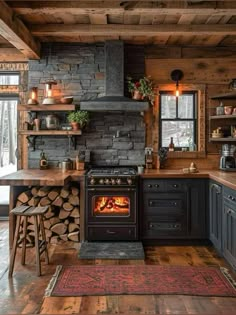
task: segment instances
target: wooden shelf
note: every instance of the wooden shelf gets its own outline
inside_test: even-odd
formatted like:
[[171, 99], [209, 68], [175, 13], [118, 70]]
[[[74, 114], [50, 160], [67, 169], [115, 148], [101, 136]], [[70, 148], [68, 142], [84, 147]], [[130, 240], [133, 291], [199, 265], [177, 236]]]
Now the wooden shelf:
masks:
[[210, 121], [212, 119], [236, 119], [236, 115], [213, 115], [215, 116], [211, 116], [209, 117]]
[[232, 92], [231, 92], [223, 94], [216, 95], [211, 97], [211, 99], [236, 99], [236, 91]]
[[73, 104], [56, 104], [52, 105], [18, 105], [17, 108], [18, 111], [71, 111], [75, 110], [77, 105]]
[[76, 131], [70, 130], [38, 130], [40, 131], [32, 130], [21, 130], [20, 129], [19, 134], [24, 135], [35, 136], [52, 135], [61, 135], [72, 136], [81, 135], [82, 133], [82, 131], [80, 130]]
[[214, 142], [236, 142], [236, 138], [230, 137], [225, 137], [223, 138], [210, 138], [209, 141]]

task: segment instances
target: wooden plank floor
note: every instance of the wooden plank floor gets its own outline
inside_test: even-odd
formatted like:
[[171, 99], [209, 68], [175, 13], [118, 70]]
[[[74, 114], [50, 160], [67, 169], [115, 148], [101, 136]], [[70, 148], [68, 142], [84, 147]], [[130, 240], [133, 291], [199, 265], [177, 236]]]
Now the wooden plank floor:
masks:
[[[78, 252], [78, 245], [71, 242], [58, 245], [50, 245], [49, 249], [50, 257], [50, 265], [43, 264], [42, 270], [43, 276], [37, 278], [36, 273], [33, 249], [28, 249], [26, 263], [25, 267], [20, 265], [20, 250], [17, 255], [15, 269], [11, 280], [8, 279], [8, 222], [4, 222], [0, 221], [0, 314], [96, 314], [100, 313], [111, 314], [202, 314], [210, 315], [227, 314], [236, 314], [236, 298], [210, 297], [203, 297], [176, 295], [149, 295], [139, 296], [131, 295], [109, 296], [67, 297], [50, 297], [44, 298], [44, 292], [58, 264], [138, 264], [171, 265], [212, 266], [223, 266], [229, 268], [224, 259], [218, 256], [212, 246], [151, 246], [145, 247], [145, 251], [146, 257], [145, 261], [141, 260], [78, 260], [77, 256]], [[235, 278], [235, 273], [231, 270], [231, 275]]]

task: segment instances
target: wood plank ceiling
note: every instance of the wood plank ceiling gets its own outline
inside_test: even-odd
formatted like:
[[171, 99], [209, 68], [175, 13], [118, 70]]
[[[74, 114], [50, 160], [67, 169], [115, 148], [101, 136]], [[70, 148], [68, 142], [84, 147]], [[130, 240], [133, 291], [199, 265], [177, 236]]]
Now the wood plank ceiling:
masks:
[[127, 43], [136, 44], [168, 46], [192, 46], [223, 47], [236, 45], [236, 1], [222, 0], [218, 1], [184, 0], [172, 1], [168, 0], [156, 1], [144, 1], [90, 0], [65, 1], [60, 0], [54, 1], [40, 1], [32, 0], [0, 1], [0, 49], [5, 49], [13, 46], [23, 53], [26, 58], [39, 58], [40, 42], [84, 42], [88, 43], [103, 42], [109, 39], [118, 39], [123, 40]]

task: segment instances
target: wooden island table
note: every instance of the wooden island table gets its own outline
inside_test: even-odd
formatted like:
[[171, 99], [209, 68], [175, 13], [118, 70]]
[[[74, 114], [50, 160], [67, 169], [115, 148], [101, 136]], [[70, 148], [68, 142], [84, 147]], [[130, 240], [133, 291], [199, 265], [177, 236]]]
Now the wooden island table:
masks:
[[[80, 216], [81, 224], [80, 237], [82, 241], [84, 237], [84, 178], [85, 171], [77, 171], [75, 170], [63, 172], [58, 169], [38, 170], [40, 169], [29, 169], [25, 170], [20, 170], [16, 172], [4, 176], [0, 178], [0, 185], [9, 185], [10, 187], [9, 212], [15, 207], [17, 197], [21, 192], [25, 191], [27, 187], [36, 186], [63, 186], [71, 182], [78, 182], [80, 186]], [[10, 249], [12, 246], [13, 238], [15, 226], [15, 222], [14, 217], [10, 215], [9, 218], [9, 239]]]

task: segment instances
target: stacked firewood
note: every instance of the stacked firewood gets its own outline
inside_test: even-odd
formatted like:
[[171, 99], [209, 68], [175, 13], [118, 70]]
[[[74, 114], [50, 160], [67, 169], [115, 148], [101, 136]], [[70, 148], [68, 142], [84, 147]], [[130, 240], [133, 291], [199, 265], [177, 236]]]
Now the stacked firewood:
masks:
[[[51, 243], [57, 243], [61, 240], [66, 241], [72, 241], [79, 242], [80, 224], [80, 214], [79, 207], [80, 203], [79, 192], [79, 187], [68, 185], [63, 187], [51, 187], [47, 186], [39, 187], [33, 187], [30, 189], [23, 192], [17, 197], [16, 206], [19, 206], [23, 204], [36, 207], [39, 206], [50, 206], [44, 217], [44, 223], [47, 241]], [[27, 237], [28, 245], [34, 242], [34, 233], [33, 218], [29, 216], [27, 230]], [[21, 230], [23, 234], [23, 229], [21, 226]]]

